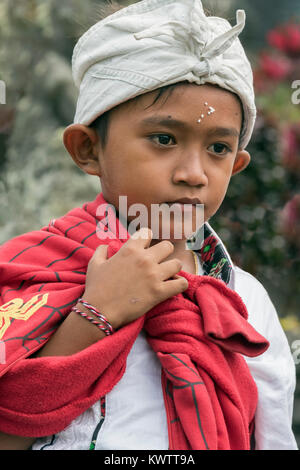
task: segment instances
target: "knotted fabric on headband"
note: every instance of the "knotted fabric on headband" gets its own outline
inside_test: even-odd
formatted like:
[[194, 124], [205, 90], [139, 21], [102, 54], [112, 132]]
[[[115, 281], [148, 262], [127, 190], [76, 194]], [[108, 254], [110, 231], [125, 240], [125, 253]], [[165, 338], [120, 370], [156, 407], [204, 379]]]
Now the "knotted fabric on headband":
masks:
[[237, 23], [233, 28], [228, 21], [222, 18], [206, 16], [200, 0], [144, 0], [114, 13], [96, 24], [82, 36], [75, 47], [72, 60], [73, 75], [75, 83], [79, 89], [79, 95], [74, 123], [89, 125], [99, 116], [110, 109], [137, 96], [164, 86], [186, 81], [200, 85], [206, 83], [215, 84], [238, 95], [243, 105], [244, 115], [244, 122], [240, 140], [241, 148], [245, 148], [249, 142], [254, 128], [256, 113], [252, 69], [238, 37], [244, 28], [246, 16], [244, 10], [238, 10], [236, 14]]

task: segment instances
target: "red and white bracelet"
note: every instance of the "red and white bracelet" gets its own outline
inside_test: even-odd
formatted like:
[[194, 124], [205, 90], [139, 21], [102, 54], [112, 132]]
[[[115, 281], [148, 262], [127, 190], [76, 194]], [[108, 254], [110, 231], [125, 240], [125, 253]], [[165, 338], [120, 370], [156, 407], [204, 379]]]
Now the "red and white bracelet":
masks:
[[103, 314], [100, 313], [95, 307], [91, 305], [87, 302], [80, 298], [77, 303], [80, 303], [98, 318], [100, 321], [95, 320], [95, 319], [87, 314], [88, 313], [83, 312], [74, 306], [72, 310], [88, 320], [89, 321], [94, 324], [106, 334], [107, 336], [112, 334], [115, 332], [112, 326]]

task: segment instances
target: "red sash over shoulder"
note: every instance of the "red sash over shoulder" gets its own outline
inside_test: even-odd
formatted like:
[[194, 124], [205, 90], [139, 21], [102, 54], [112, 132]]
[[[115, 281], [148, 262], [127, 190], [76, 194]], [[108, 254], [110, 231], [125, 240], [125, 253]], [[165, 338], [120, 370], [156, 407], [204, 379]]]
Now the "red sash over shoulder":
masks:
[[101, 193], [94, 201], [72, 211], [41, 230], [22, 235], [4, 244], [0, 251], [1, 306], [0, 311], [0, 430], [12, 434], [37, 437], [54, 434], [64, 429], [74, 419], [111, 390], [124, 374], [128, 354], [142, 327], [146, 330], [149, 343], [159, 358], [162, 366], [162, 381], [168, 424], [170, 449], [250, 449], [249, 439], [257, 403], [257, 389], [243, 356], [258, 356], [268, 348], [268, 342], [247, 322], [247, 310], [240, 297], [221, 280], [208, 276], [197, 276], [181, 272], [190, 282], [187, 291], [159, 304], [142, 317], [80, 352], [68, 357], [46, 357], [25, 359], [44, 345], [70, 311], [84, 291], [87, 265], [95, 250], [102, 243], [109, 245], [108, 257], [113, 256], [130, 237]]

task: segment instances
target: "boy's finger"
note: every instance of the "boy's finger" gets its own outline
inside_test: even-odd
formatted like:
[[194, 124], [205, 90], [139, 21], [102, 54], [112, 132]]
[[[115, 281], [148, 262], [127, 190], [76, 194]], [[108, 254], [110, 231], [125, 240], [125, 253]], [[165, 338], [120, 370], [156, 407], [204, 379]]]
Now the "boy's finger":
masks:
[[103, 262], [107, 260], [108, 245], [103, 244], [103, 245], [98, 246], [96, 250], [94, 255], [97, 259], [97, 262]]
[[189, 284], [186, 278], [183, 277], [175, 274], [171, 280], [164, 281], [164, 282], [166, 289], [166, 298], [170, 298], [173, 296], [183, 292], [189, 287]]

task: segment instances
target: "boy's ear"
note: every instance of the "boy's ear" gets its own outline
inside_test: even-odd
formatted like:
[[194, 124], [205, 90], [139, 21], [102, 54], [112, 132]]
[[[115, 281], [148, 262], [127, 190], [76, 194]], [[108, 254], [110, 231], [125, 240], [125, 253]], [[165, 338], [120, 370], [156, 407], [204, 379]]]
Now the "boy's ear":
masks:
[[241, 150], [237, 153], [233, 167], [232, 174], [232, 176], [242, 171], [247, 167], [251, 160], [251, 157], [249, 153], [245, 150]]
[[67, 150], [78, 167], [88, 174], [100, 176], [100, 168], [98, 154], [100, 141], [96, 130], [80, 124], [72, 124], [65, 129], [63, 139], [64, 144]]

